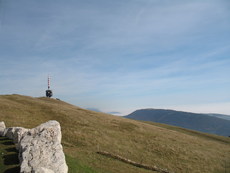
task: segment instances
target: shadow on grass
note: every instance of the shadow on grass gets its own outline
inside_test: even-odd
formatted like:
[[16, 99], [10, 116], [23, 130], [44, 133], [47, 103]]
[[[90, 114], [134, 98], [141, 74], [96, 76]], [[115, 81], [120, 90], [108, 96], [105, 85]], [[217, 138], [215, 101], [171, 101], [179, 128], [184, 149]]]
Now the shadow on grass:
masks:
[[4, 165], [14, 165], [19, 164], [18, 155], [17, 153], [12, 153], [14, 154], [8, 154], [3, 157], [4, 161]]
[[10, 141], [6, 141], [6, 142], [1, 143], [4, 145], [14, 145], [14, 143]]
[[9, 139], [5, 137], [0, 137], [0, 141], [9, 141]]
[[0, 141], [2, 148], [3, 146], [2, 151], [5, 154], [2, 157], [3, 165], [5, 165], [5, 169], [1, 171], [3, 171], [3, 173], [19, 173], [20, 171], [19, 161], [18, 156], [18, 152], [15, 147], [14, 143], [9, 139], [5, 137], [0, 137]]
[[0, 137], [0, 140], [1, 144], [6, 145], [14, 145], [13, 141], [6, 137]]
[[5, 149], [5, 151], [10, 152], [17, 152], [16, 148], [14, 147], [10, 148]]
[[11, 168], [10, 168], [3, 172], [6, 173], [19, 173], [20, 171], [20, 166], [15, 167]]

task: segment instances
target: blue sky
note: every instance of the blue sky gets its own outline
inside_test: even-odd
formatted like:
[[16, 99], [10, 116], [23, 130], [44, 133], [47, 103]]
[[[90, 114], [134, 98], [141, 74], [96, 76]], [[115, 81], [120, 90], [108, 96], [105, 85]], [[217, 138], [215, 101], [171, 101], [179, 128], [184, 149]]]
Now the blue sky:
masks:
[[84, 108], [96, 108], [106, 112], [119, 112], [123, 115], [141, 108], [165, 108], [196, 112], [206, 112], [230, 114], [230, 0], [195, 0], [191, 1], [179, 0], [73, 0], [62, 1], [58, 0], [0, 0], [0, 94], [11, 94], [15, 93], [37, 97], [44, 96], [47, 85], [47, 75], [51, 75], [51, 86], [55, 97]]

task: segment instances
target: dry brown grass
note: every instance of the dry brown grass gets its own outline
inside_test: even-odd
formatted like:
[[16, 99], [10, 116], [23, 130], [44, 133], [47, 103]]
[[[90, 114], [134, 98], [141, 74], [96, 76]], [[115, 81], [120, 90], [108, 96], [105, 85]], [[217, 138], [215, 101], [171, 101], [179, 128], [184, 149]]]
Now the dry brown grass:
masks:
[[225, 171], [225, 161], [230, 162], [230, 139], [228, 138], [205, 134], [184, 129], [160, 124], [149, 123], [136, 121], [101, 113], [85, 110], [58, 100], [46, 98], [35, 98], [26, 96], [14, 95], [5, 95], [0, 97], [0, 121], [5, 121], [7, 126], [21, 126], [29, 128], [34, 127], [48, 120], [54, 119], [60, 122], [62, 128], [64, 149], [66, 154], [93, 168], [99, 172], [106, 173], [144, 173], [153, 172], [142, 169], [111, 159], [98, 155], [96, 151], [107, 151], [146, 165], [156, 165], [162, 168], [166, 168], [171, 171], [179, 173], [220, 173]]

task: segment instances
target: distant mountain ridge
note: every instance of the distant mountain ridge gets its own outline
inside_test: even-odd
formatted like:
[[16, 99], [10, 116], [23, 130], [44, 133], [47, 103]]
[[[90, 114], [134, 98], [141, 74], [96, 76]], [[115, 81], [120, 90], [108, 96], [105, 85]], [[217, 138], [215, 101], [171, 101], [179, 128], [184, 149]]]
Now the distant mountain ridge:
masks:
[[219, 118], [227, 120], [230, 120], [230, 115], [218, 114], [207, 114], [207, 115]]
[[159, 109], [139, 109], [141, 110], [137, 110], [130, 114], [124, 117], [137, 120], [150, 121], [154, 122], [167, 124], [181, 127], [198, 131], [214, 134], [224, 136], [230, 136], [230, 120], [220, 118], [213, 116], [218, 114], [203, 114], [187, 112], [177, 111], [173, 110]]

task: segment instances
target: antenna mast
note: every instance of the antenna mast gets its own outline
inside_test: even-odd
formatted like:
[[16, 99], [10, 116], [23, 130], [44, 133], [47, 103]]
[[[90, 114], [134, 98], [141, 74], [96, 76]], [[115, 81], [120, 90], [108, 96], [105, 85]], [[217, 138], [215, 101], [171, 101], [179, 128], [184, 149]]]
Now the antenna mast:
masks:
[[48, 76], [48, 90], [46, 90], [46, 97], [50, 97], [49, 98], [53, 96], [52, 90], [50, 90], [50, 76]]
[[50, 76], [48, 76], [48, 91], [50, 88]]

